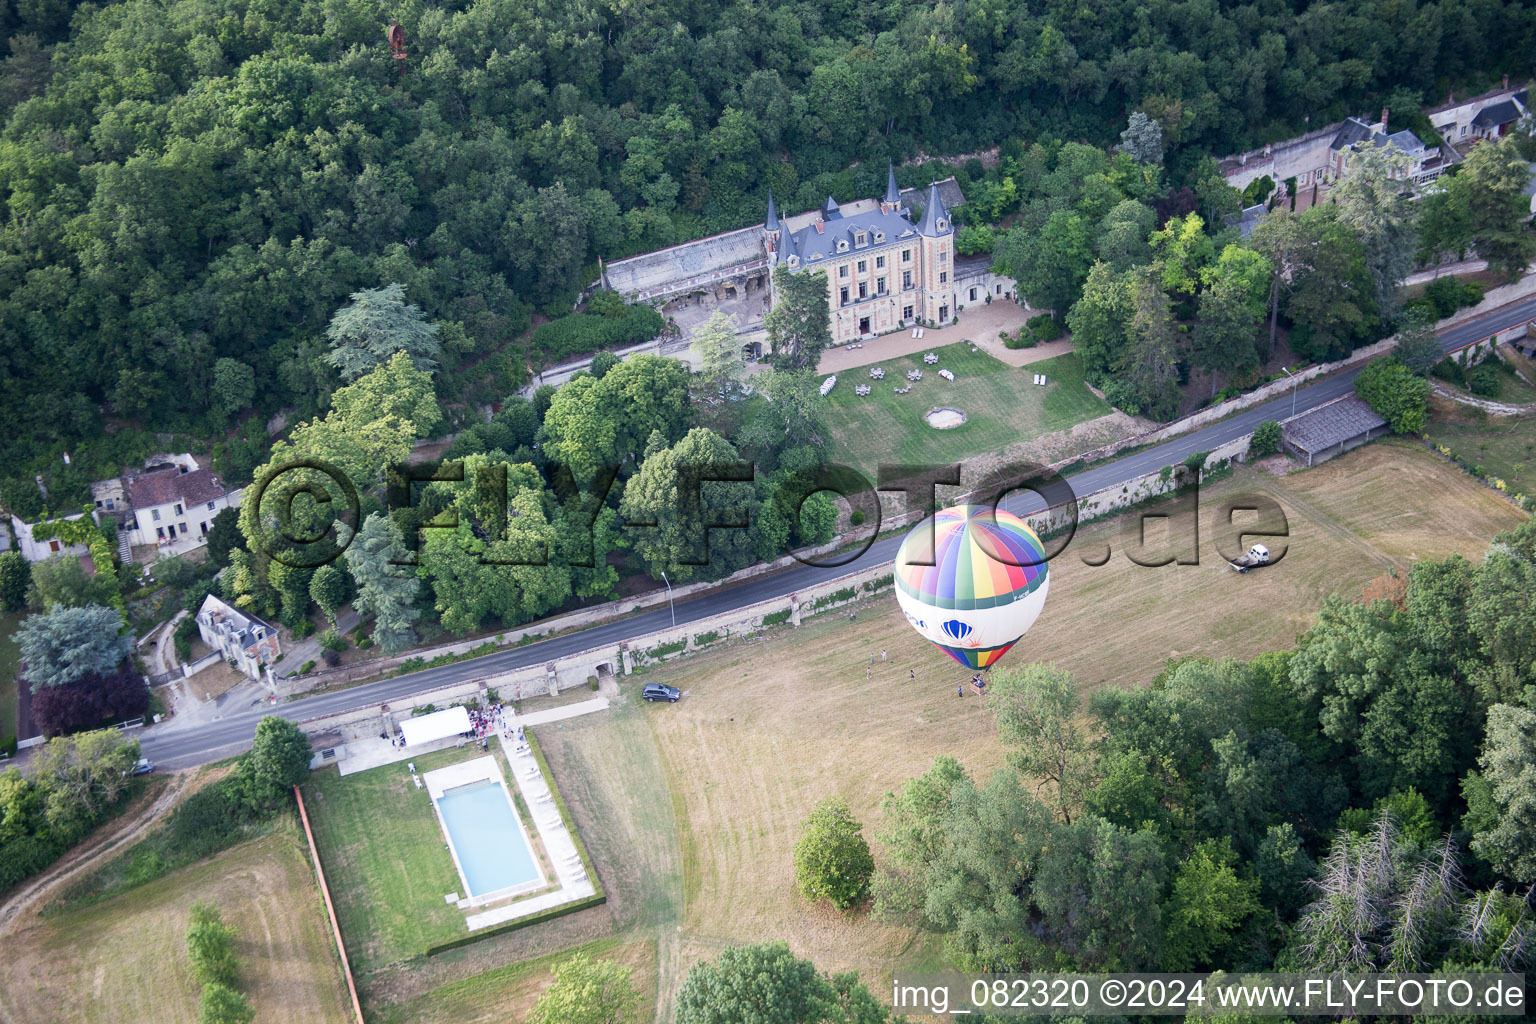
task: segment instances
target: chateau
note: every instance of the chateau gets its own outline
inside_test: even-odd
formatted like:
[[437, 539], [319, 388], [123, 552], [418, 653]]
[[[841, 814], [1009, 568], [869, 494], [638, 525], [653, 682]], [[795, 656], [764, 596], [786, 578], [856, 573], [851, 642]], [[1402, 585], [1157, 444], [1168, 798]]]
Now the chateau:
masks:
[[[650, 302], [676, 321], [685, 338], [716, 309], [732, 314], [742, 334], [759, 329], [774, 300], [771, 274], [781, 264], [791, 273], [826, 272], [832, 338], [839, 344], [921, 323], [930, 325], [951, 323], [965, 306], [1014, 295], [1014, 281], [991, 273], [991, 255], [957, 256], [951, 211], [964, 203], [964, 196], [953, 177], [922, 189], [898, 190], [893, 169], [889, 166], [884, 196], [840, 204], [830, 195], [820, 209], [792, 216], [781, 216], [770, 193], [764, 223], [604, 265], [600, 284], [635, 302]], [[753, 343], [746, 346], [755, 357], [761, 345]]]
[[838, 344], [917, 323], [948, 324], [955, 315], [954, 225], [937, 185], [930, 185], [917, 224], [908, 218], [891, 168], [884, 196], [876, 203], [872, 201], [840, 207], [830, 195], [814, 220], [796, 230], [780, 222], [770, 192], [764, 234], [770, 269], [782, 265], [791, 273], [822, 271], [826, 274], [832, 338]]

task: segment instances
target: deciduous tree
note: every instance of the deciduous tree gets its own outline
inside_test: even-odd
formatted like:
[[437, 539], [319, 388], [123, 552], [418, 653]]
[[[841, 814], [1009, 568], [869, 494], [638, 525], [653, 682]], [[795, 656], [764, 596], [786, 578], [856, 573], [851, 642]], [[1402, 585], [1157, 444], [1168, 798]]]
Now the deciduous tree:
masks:
[[868, 894], [874, 863], [869, 847], [862, 834], [862, 826], [853, 816], [845, 801], [838, 798], [827, 798], [816, 805], [806, 821], [794, 851], [796, 882], [802, 896], [813, 902], [825, 899], [842, 911], [863, 901]]

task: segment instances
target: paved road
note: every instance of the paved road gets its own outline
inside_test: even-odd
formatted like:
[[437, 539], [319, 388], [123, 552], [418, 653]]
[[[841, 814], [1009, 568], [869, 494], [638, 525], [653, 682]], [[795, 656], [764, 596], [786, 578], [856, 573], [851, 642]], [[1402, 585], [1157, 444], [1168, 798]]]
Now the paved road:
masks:
[[[178, 729], [174, 721], [140, 732], [144, 755], [167, 767], [184, 767], [228, 756], [248, 747], [257, 721], [268, 712], [299, 720], [401, 698], [455, 681], [535, 664], [668, 627], [672, 614], [664, 607], [522, 647], [510, 648], [484, 657], [388, 679], [329, 694], [322, 694], [271, 707], [261, 704], [234, 709], [194, 729]], [[1192, 452], [1212, 449], [1251, 430], [1262, 421], [1290, 416], [1293, 396], [1284, 396], [1163, 444], [1075, 474], [1069, 479], [1076, 494], [1087, 494], [1175, 464]], [[875, 542], [857, 561], [833, 570], [799, 566], [696, 597], [675, 606], [678, 623], [697, 620], [806, 588], [814, 584], [894, 558], [900, 537], [891, 537]], [[1441, 338], [1447, 352], [1536, 317], [1535, 297], [1447, 331]], [[1293, 406], [1299, 413], [1352, 391], [1355, 369], [1297, 389]], [[1039, 511], [1044, 504], [1036, 494], [1020, 494], [1002, 506], [1020, 515]]]

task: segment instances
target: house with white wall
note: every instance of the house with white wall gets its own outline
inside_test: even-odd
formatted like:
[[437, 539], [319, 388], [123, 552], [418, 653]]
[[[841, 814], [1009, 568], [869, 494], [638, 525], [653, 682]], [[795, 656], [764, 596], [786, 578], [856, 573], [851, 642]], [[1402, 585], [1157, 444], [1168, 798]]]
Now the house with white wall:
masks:
[[195, 459], [189, 454], [174, 457], [172, 464], [125, 475], [125, 489], [129, 511], [124, 520], [130, 543], [135, 546], [154, 546], [168, 553], [181, 553], [204, 544], [214, 518], [222, 508], [238, 506], [241, 491], [227, 491], [221, 480], [209, 470], [199, 468]]
[[[88, 550], [84, 544], [68, 544], [57, 538], [35, 539], [32, 530], [41, 523], [26, 523], [13, 514], [10, 518], [11, 531], [16, 541], [16, 547], [28, 562], [39, 562], [58, 555], [65, 555], [77, 557], [88, 554]], [[86, 513], [81, 512], [73, 515], [51, 519], [78, 520]], [[93, 512], [92, 521], [100, 522], [99, 517]]]
[[277, 630], [259, 618], [241, 611], [212, 595], [207, 595], [196, 616], [199, 633], [204, 643], [237, 666], [249, 678], [260, 681], [281, 652]]
[[1507, 75], [1502, 87], [1480, 95], [1459, 101], [1449, 95], [1447, 102], [1426, 112], [1429, 121], [1446, 142], [1464, 148], [1483, 139], [1502, 137], [1527, 111], [1528, 92], [1526, 86], [1510, 87]]

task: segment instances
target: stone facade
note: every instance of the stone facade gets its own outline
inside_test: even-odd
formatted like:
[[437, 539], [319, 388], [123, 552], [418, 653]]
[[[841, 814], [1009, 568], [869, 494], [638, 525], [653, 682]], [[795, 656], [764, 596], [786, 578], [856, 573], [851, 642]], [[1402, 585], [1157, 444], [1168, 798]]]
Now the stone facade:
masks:
[[955, 226], [938, 184], [930, 185], [922, 204], [921, 218], [914, 220], [895, 183], [894, 171], [890, 168], [885, 196], [841, 207], [831, 195], [812, 221], [797, 228], [779, 220], [771, 195], [762, 234], [771, 269], [783, 265], [790, 273], [825, 272], [833, 342], [839, 344], [920, 324], [942, 326], [954, 321], [956, 314]]

